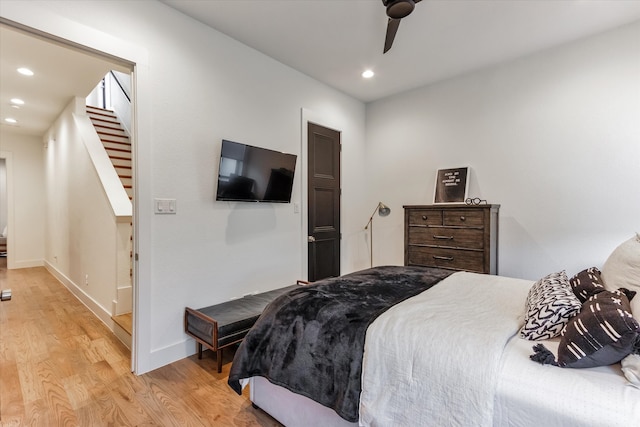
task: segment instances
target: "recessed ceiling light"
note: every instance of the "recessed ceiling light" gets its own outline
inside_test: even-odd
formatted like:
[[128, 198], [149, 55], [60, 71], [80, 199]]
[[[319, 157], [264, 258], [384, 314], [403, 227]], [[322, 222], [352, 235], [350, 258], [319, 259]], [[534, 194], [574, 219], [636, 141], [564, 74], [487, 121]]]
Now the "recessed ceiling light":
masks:
[[33, 76], [34, 74], [35, 73], [31, 70], [27, 68], [23, 67], [19, 68], [16, 70], [21, 74], [25, 75], [26, 76]]
[[5, 118], [5, 122], [13, 124], [17, 123], [17, 120], [12, 118]]
[[371, 78], [373, 77], [375, 73], [371, 70], [366, 70], [362, 73], [362, 77], [365, 78]]
[[21, 99], [17, 98], [13, 98], [10, 100], [11, 104], [16, 105], [23, 105], [26, 103]]

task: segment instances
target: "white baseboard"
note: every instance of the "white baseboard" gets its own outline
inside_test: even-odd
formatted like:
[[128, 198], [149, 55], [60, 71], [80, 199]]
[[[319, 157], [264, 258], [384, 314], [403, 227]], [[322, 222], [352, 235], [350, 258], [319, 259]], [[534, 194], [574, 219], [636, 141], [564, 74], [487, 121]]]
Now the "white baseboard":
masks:
[[45, 262], [41, 259], [39, 260], [14, 260], [12, 265], [11, 268], [14, 269], [27, 268], [40, 267], [45, 266]]
[[115, 328], [115, 324], [111, 318], [111, 313], [103, 307], [90, 296], [83, 291], [79, 286], [48, 262], [46, 260], [43, 266], [59, 281], [84, 305], [97, 317], [113, 332]]
[[[131, 346], [131, 339], [120, 335], [119, 328], [111, 318], [111, 314], [103, 307], [51, 264], [45, 260], [44, 265], [47, 270], [59, 281], [82, 303], [91, 311], [126, 345]], [[196, 353], [195, 341], [189, 337], [185, 337], [185, 339], [163, 348], [153, 350], [149, 356], [149, 365], [139, 373], [144, 373], [161, 367], [190, 356]]]
[[113, 331], [117, 338], [130, 350], [131, 350], [132, 344], [132, 336], [128, 333], [116, 323], [114, 321], [114, 329]]
[[133, 286], [125, 286], [117, 288], [117, 295], [116, 300], [113, 301], [113, 315], [115, 316], [127, 313], [131, 313], [133, 308], [132, 300], [133, 294]]

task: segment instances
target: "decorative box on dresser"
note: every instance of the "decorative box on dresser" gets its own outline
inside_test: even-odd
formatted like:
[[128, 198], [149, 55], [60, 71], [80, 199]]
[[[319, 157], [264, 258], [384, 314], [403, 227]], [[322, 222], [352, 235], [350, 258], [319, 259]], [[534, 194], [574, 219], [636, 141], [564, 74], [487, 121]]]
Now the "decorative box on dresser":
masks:
[[500, 204], [474, 205], [456, 204], [454, 205], [405, 205], [405, 266], [413, 265], [435, 267], [498, 275], [498, 217]]

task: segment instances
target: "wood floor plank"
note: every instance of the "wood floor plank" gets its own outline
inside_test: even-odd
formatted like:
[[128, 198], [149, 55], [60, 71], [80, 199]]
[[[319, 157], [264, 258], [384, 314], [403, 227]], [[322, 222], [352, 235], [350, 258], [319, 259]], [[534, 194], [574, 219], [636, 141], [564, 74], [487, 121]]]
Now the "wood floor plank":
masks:
[[130, 351], [107, 328], [62, 285], [43, 268], [8, 270], [0, 265], [0, 289], [12, 288], [13, 300], [0, 303], [0, 426], [223, 426], [281, 426], [263, 411], [252, 407], [246, 389], [242, 396], [236, 395], [226, 384], [233, 351], [225, 351], [223, 371], [217, 374], [215, 357], [208, 351], [200, 361], [195, 355], [141, 376], [130, 373]]
[[2, 392], [3, 398], [0, 405], [0, 413], [10, 417], [13, 416], [18, 416], [24, 413], [24, 401], [21, 388], [15, 386], [15, 384], [19, 384], [19, 376], [16, 364], [13, 362], [2, 362], [0, 365], [0, 389]]
[[67, 393], [55, 371], [56, 367], [50, 364], [50, 360], [45, 360], [36, 366], [38, 377], [42, 383], [44, 394], [43, 398], [51, 412], [55, 418], [55, 425], [60, 426], [74, 426], [79, 425], [74, 411], [68, 397]]

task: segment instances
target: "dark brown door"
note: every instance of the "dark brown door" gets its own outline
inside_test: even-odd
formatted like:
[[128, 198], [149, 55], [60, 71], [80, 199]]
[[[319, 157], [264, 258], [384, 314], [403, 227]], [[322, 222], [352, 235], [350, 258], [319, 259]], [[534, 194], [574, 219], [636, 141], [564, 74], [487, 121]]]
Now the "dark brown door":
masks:
[[308, 268], [308, 280], [314, 281], [329, 277], [334, 277], [340, 275], [340, 167], [340, 132], [311, 123], [308, 123]]

